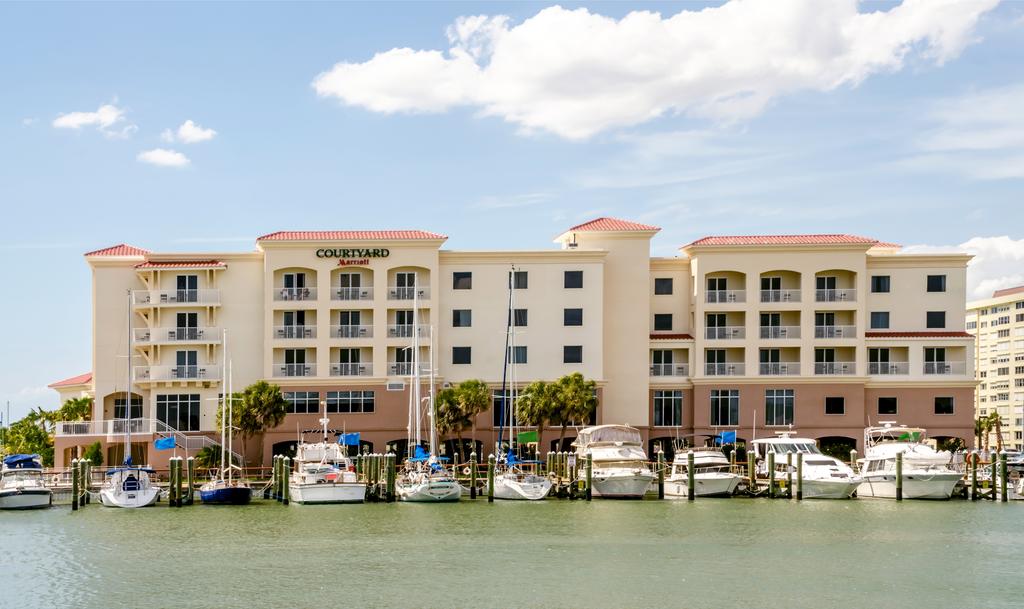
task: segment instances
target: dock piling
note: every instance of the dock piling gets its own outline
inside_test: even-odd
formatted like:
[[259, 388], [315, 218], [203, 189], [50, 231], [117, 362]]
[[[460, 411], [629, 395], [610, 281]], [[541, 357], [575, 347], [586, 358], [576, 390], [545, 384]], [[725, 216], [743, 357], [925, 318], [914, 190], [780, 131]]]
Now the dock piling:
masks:
[[286, 456], [282, 460], [282, 494], [283, 498], [282, 502], [284, 506], [289, 504], [290, 489], [287, 478], [290, 472], [290, 463], [291, 459]]
[[695, 458], [693, 450], [689, 450], [687, 453], [687, 497], [689, 501], [695, 500], [695, 472], [694, 470]]
[[903, 462], [904, 454], [902, 450], [896, 454], [896, 460], [895, 464], [896, 470], [896, 490], [895, 492], [897, 501], [902, 501], [903, 497]]
[[972, 451], [971, 453], [968, 453], [968, 460], [970, 468], [971, 486], [971, 501], [979, 499], [978, 482], [978, 474], [977, 470], [980, 457], [976, 451]]
[[1008, 499], [1008, 484], [1007, 480], [1008, 468], [1008, 458], [1005, 450], [999, 454], [999, 479], [1000, 501], [1005, 503]]
[[858, 454], [856, 449], [850, 449], [850, 464], [851, 470], [852, 468], [856, 474], [857, 472], [857, 464]]
[[176, 459], [172, 457], [168, 462], [168, 507], [172, 508], [176, 507], [176, 496], [175, 474], [176, 472], [175, 467]]
[[792, 453], [787, 453], [787, 498], [792, 499], [793, 497], [793, 458]]
[[80, 462], [80, 465], [82, 469], [82, 493], [80, 503], [81, 507], [90, 503], [90, 497], [89, 493], [91, 473], [91, 461], [83, 458]]
[[495, 456], [491, 453], [488, 457], [488, 461], [487, 482], [488, 480], [487, 496], [488, 502], [491, 503], [494, 501], [494, 492], [495, 470]]
[[187, 460], [187, 488], [186, 492], [187, 494], [186, 505], [194, 505], [195, 481], [195, 458], [190, 456]]
[[[470, 473], [470, 499], [476, 500], [477, 492], [477, 455], [474, 450], [470, 455], [469, 465]], [[551, 454], [549, 451], [548, 456], [548, 463], [550, 468], [550, 458]]]
[[769, 497], [774, 499], [776, 497], [775, 480], [775, 454], [772, 452], [768, 452], [768, 471]]
[[658, 499], [664, 499], [665, 468], [664, 450], [659, 449], [657, 456], [658, 488]]
[[586, 501], [590, 501], [592, 499], [593, 461], [592, 455], [588, 454], [586, 456], [585, 468], [586, 474], [586, 492], [585, 497]]
[[390, 452], [385, 456], [386, 478], [386, 502], [394, 502], [396, 495], [395, 491], [396, 479], [396, 455]]
[[756, 492], [757, 488], [756, 484], [755, 455], [754, 450], [747, 449], [747, 465], [748, 487], [748, 491], [752, 494]]
[[79, 502], [80, 482], [80, 472], [77, 459], [72, 459], [71, 463], [72, 485], [72, 511], [77, 511], [79, 507], [78, 500]]
[[797, 475], [797, 485], [796, 498], [798, 501], [803, 499], [803, 453], [797, 453], [797, 463], [796, 467]]

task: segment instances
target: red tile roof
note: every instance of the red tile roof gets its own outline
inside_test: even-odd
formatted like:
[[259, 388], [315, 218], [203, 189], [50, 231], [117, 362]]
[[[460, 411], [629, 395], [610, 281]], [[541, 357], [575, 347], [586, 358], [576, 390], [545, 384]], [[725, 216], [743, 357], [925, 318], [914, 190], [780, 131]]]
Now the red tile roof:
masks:
[[83, 374], [59, 381], [53, 383], [47, 386], [53, 388], [55, 388], [88, 384], [93, 380], [93, 373], [89, 372]]
[[882, 245], [878, 240], [847, 234], [806, 234], [804, 235], [757, 235], [735, 236], [706, 236], [683, 247], [708, 246], [724, 246], [745, 245], [760, 246], [783, 245], [823, 245], [846, 244]]
[[604, 231], [661, 231], [659, 227], [634, 222], [610, 217], [601, 217], [569, 228], [564, 232]]
[[1024, 286], [1019, 286], [1015, 287], [1007, 288], [994, 291], [992, 297], [994, 298], [1021, 293], [1024, 293]]
[[217, 260], [169, 260], [167, 261], [147, 261], [134, 266], [138, 269], [178, 268], [222, 268], [226, 266], [224, 262]]
[[141, 256], [151, 252], [147, 250], [123, 243], [117, 245], [89, 252], [83, 256]]
[[864, 333], [866, 338], [971, 338], [974, 336], [964, 331], [935, 331], [931, 332], [925, 331], [920, 331], [916, 332], [912, 331], [907, 332], [895, 331], [882, 332], [876, 331], [868, 331]]
[[650, 340], [693, 340], [693, 335], [682, 333], [650, 333]]
[[258, 237], [257, 241], [313, 240], [427, 240], [448, 239], [445, 235], [419, 230], [351, 230], [349, 231], [279, 231]]

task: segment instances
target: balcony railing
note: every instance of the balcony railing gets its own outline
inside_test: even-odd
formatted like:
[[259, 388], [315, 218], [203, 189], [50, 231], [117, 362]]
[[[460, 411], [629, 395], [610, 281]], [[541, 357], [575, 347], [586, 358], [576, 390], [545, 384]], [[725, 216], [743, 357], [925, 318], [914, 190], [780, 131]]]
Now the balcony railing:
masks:
[[856, 301], [856, 289], [817, 289], [815, 292], [815, 298], [816, 302], [852, 302]]
[[726, 326], [722, 327], [706, 327], [705, 336], [708, 339], [743, 339], [745, 336], [745, 328], [742, 326]]
[[331, 289], [331, 299], [338, 301], [349, 301], [372, 300], [373, 296], [373, 287], [336, 287]]
[[311, 339], [316, 338], [316, 325], [286, 325], [284, 326], [274, 326], [274, 339]]
[[662, 364], [651, 364], [650, 369], [650, 376], [655, 377], [684, 377], [689, 376], [688, 364], [680, 364], [664, 363]]
[[[408, 376], [412, 374], [412, 362], [388, 362], [388, 374], [391, 376]], [[425, 374], [429, 373], [429, 366], [422, 363], [420, 365], [420, 373]]]
[[779, 362], [775, 363], [759, 363], [759, 374], [767, 376], [777, 376], [800, 375], [800, 364], [797, 362]]
[[836, 326], [838, 325], [826, 325], [822, 326], [815, 326], [815, 338], [856, 338], [856, 326], [850, 325]]
[[369, 338], [373, 336], [373, 327], [369, 325], [336, 325], [331, 328], [331, 338]]
[[706, 303], [744, 303], [746, 299], [745, 296], [745, 290], [710, 290], [706, 292]]
[[207, 364], [205, 365], [172, 365], [138, 366], [134, 367], [134, 376], [136, 381], [202, 381], [219, 380], [221, 376], [220, 366], [216, 364]]
[[303, 377], [316, 376], [316, 364], [274, 364], [274, 368], [273, 373], [275, 377]]
[[760, 298], [762, 303], [783, 303], [792, 302], [796, 303], [800, 302], [800, 297], [801, 293], [799, 289], [781, 289], [779, 290], [760, 290]]
[[220, 341], [222, 334], [220, 328], [212, 327], [186, 327], [182, 328], [168, 327], [159, 327], [155, 328], [133, 328], [133, 339], [136, 344], [154, 344], [188, 342], [202, 342], [211, 343]]
[[[387, 325], [387, 334], [388, 338], [411, 338], [413, 335], [413, 325], [409, 324], [402, 324], [398, 325]], [[418, 337], [425, 338], [429, 337], [429, 329], [424, 326], [418, 326]]]
[[330, 376], [372, 376], [372, 364], [368, 363], [331, 363]]
[[135, 306], [210, 305], [220, 305], [220, 290], [212, 289], [198, 289], [194, 290], [132, 290], [132, 301]]
[[905, 375], [909, 374], [909, 362], [869, 362], [869, 375], [889, 376], [890, 375]]
[[429, 288], [425, 287], [402, 287], [394, 286], [388, 288], [388, 300], [413, 300], [414, 296], [419, 299], [424, 300], [429, 299]]
[[929, 375], [963, 375], [966, 371], [966, 363], [963, 361], [943, 361], [939, 362], [924, 362], [924, 374]]
[[278, 287], [274, 289], [274, 301], [309, 301], [317, 299], [317, 291], [316, 287], [304, 287], [298, 288]]
[[800, 326], [760, 326], [760, 339], [795, 339], [800, 338]]
[[855, 362], [816, 362], [814, 366], [815, 375], [854, 375], [856, 372], [856, 366]]
[[745, 365], [742, 363], [707, 363], [705, 366], [705, 373], [709, 376], [740, 376], [744, 375]]

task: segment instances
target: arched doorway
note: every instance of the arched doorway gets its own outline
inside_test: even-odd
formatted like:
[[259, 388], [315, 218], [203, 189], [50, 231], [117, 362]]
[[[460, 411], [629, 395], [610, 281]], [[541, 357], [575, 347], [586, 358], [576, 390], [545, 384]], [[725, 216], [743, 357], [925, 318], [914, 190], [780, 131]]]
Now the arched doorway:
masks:
[[549, 447], [551, 451], [559, 452], [564, 451], [572, 452], [576, 449], [571, 444], [576, 440], [576, 436], [566, 436], [562, 442], [560, 449], [559, 446], [559, 441], [557, 438], [550, 441]]
[[855, 449], [857, 445], [857, 440], [853, 438], [841, 436], [826, 436], [818, 439], [819, 448], [823, 454], [831, 456], [844, 462], [849, 462], [851, 451]]
[[937, 450], [947, 450], [951, 452], [956, 452], [966, 450], [968, 445], [967, 441], [960, 437], [952, 436], [935, 436], [932, 438], [936, 443]]
[[[442, 455], [450, 457], [456, 461], [461, 462], [468, 462], [471, 452], [476, 452], [478, 463], [481, 459], [483, 442], [481, 441], [468, 438], [463, 438], [461, 448], [461, 453], [458, 439], [450, 439], [443, 441], [441, 448]], [[482, 458], [486, 459], [486, 455]]]
[[[115, 444], [112, 444], [107, 447], [106, 464], [112, 467], [123, 465], [125, 452], [123, 441]], [[144, 465], [148, 464], [148, 442], [131, 442], [131, 461], [133, 465]]]
[[273, 443], [271, 452], [272, 456], [285, 456], [291, 458], [295, 457], [297, 450], [297, 440], [290, 440], [288, 441]]

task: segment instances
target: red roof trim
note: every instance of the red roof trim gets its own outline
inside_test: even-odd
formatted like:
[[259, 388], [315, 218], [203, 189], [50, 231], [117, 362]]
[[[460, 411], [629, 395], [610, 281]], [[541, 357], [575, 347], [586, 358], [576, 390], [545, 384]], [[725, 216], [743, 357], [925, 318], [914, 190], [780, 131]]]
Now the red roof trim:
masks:
[[420, 230], [350, 230], [348, 231], [279, 231], [258, 237], [256, 241], [318, 240], [443, 240], [448, 238], [444, 235]]
[[52, 383], [53, 384], [48, 385], [49, 388], [55, 388], [88, 384], [92, 381], [94, 373], [90, 372], [82, 374]]
[[[842, 244], [879, 246], [883, 243], [875, 239], [845, 234], [803, 234], [801, 235], [756, 235], [734, 236], [707, 236], [692, 242], [684, 247], [711, 246], [731, 246], [735, 245], [748, 246], [797, 245], [833, 245]], [[894, 244], [884, 244], [886, 246]]]
[[926, 331], [913, 332], [915, 331], [903, 332], [897, 331], [887, 332], [869, 331], [864, 333], [866, 338], [973, 338], [973, 335], [966, 332], [948, 331], [924, 332]]
[[638, 223], [611, 217], [600, 217], [572, 227], [564, 232], [607, 231], [661, 231], [660, 227]]
[[175, 260], [173, 261], [148, 261], [135, 265], [135, 269], [178, 268], [221, 268], [226, 266], [223, 261], [215, 260], [203, 260], [189, 261]]
[[997, 290], [993, 292], [992, 298], [996, 298], [1020, 293], [1024, 293], [1024, 286], [1019, 286]]
[[151, 252], [147, 250], [123, 243], [116, 245], [86, 253], [83, 256], [142, 256]]
[[650, 340], [693, 340], [693, 336], [685, 333], [650, 333]]

